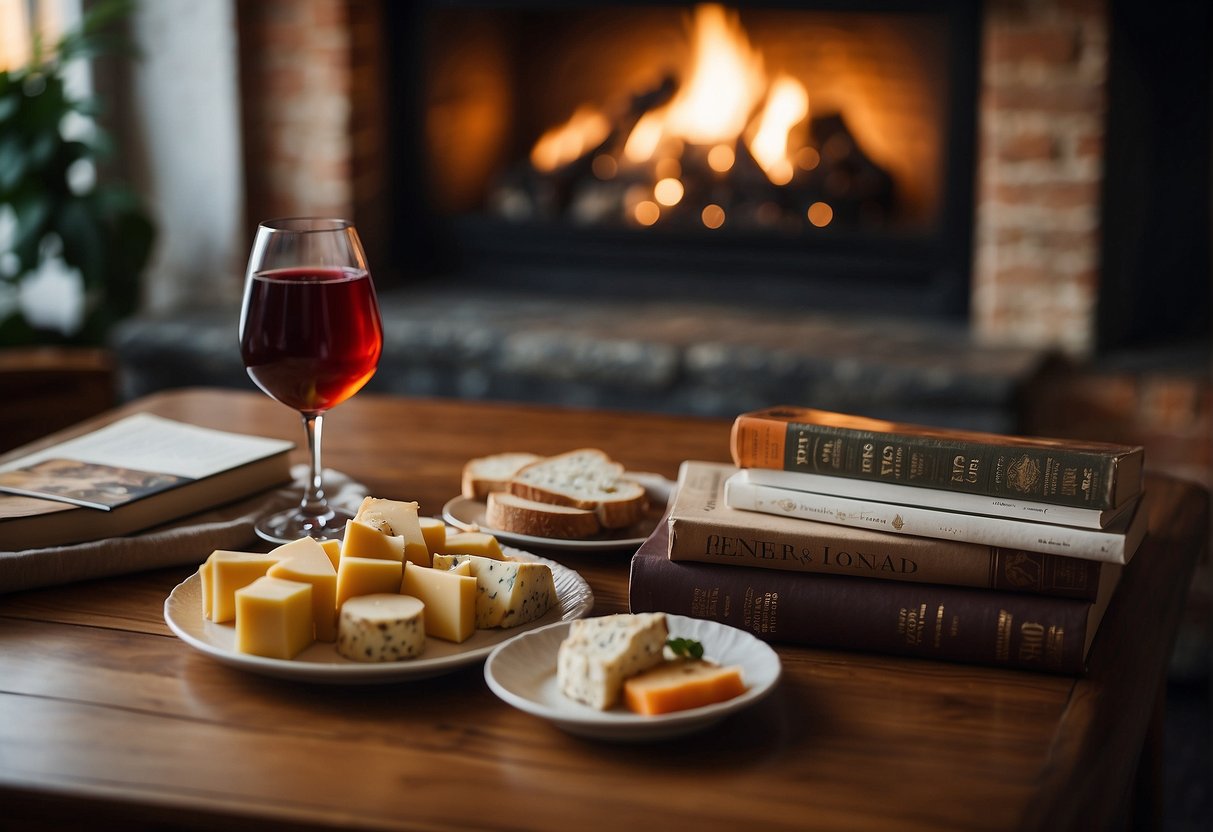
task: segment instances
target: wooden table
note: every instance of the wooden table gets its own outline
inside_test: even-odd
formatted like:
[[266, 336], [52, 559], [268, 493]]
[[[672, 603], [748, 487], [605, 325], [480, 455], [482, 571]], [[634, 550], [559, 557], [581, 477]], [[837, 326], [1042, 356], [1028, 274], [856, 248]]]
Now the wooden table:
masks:
[[[528, 829], [933, 829], [1114, 827], [1123, 822], [1190, 577], [1208, 530], [1207, 495], [1195, 486], [1157, 477], [1149, 482], [1150, 537], [1130, 566], [1097, 640], [1088, 678], [1073, 678], [823, 650], [779, 647], [786, 674], [772, 697], [705, 733], [658, 744], [618, 745], [575, 738], [498, 700], [487, 688], [479, 666], [423, 681], [372, 687], [316, 686], [264, 678], [219, 665], [175, 638], [162, 620], [163, 599], [192, 566], [0, 596], [0, 824], [10, 828], [205, 828]], [[396, 399], [362, 395], [335, 410], [326, 423], [325, 463], [364, 482], [376, 496], [416, 499], [432, 515], [457, 491], [465, 459], [503, 449], [550, 453], [598, 445], [632, 468], [673, 476], [683, 459], [727, 460], [726, 421], [501, 405]], [[255, 392], [186, 391], [157, 395], [124, 407], [116, 415], [141, 409], [209, 426], [297, 439], [297, 418]], [[596, 595], [595, 615], [625, 610], [629, 553], [557, 555], [589, 581]]]

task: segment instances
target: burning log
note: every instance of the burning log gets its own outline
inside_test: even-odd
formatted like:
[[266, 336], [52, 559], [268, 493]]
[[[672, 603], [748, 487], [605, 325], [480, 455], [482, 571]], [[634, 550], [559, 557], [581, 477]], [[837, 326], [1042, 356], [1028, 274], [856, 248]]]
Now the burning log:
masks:
[[682, 228], [722, 226], [786, 230], [878, 224], [893, 213], [895, 195], [892, 177], [864, 153], [840, 114], [808, 118], [809, 95], [800, 81], [783, 74], [768, 83], [761, 56], [751, 48], [737, 18], [716, 5], [696, 7], [691, 68], [678, 84], [670, 75], [652, 89], [635, 96], [613, 117], [593, 107], [581, 107], [565, 124], [546, 132], [535, 144], [529, 160], [516, 163], [493, 189], [489, 207], [503, 217], [516, 220], [557, 220], [583, 224], [620, 224]]

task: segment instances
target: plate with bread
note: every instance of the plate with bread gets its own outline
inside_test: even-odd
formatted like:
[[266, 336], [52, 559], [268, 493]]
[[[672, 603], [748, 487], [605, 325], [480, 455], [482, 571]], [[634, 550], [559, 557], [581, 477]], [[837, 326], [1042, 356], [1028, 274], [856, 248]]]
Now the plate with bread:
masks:
[[445, 504], [442, 518], [459, 529], [489, 531], [504, 542], [524, 547], [588, 551], [624, 549], [641, 545], [660, 519], [674, 483], [656, 474], [629, 471], [598, 448], [582, 448], [549, 457], [525, 452], [506, 452], [469, 460], [462, 471], [461, 494]]

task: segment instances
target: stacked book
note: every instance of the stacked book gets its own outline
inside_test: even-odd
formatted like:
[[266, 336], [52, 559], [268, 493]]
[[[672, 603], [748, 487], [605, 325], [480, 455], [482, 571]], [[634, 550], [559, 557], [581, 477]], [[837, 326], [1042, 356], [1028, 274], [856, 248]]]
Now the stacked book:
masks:
[[1141, 506], [1144, 453], [1139, 447], [940, 430], [794, 407], [779, 407], [738, 416], [730, 436], [734, 465], [689, 461], [683, 464], [666, 519], [634, 555], [629, 598], [632, 611], [665, 611], [726, 622], [768, 640], [1068, 673], [1082, 672], [1093, 639], [1123, 570], [1144, 539], [1149, 517]]

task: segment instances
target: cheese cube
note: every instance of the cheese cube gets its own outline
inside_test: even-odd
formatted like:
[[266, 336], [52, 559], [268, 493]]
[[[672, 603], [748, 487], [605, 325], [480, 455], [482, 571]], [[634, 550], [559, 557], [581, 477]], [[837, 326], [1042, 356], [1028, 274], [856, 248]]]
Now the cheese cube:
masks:
[[425, 544], [431, 554], [442, 551], [447, 535], [447, 525], [442, 519], [430, 517], [419, 517], [419, 523]]
[[475, 632], [477, 585], [476, 579], [469, 575], [461, 575], [453, 571], [443, 571], [419, 566], [411, 562], [405, 564], [400, 590], [401, 594], [419, 598], [425, 605], [424, 620], [427, 635], [458, 643], [463, 642]]
[[279, 558], [271, 554], [253, 553], [220, 550], [214, 550], [200, 570], [203, 583], [203, 614], [215, 623], [224, 623], [232, 620], [236, 617], [235, 592], [263, 576]]
[[312, 584], [313, 589], [312, 598], [314, 611], [315, 637], [318, 641], [332, 642], [336, 640], [337, 632], [336, 609], [336, 594], [337, 574], [326, 550], [318, 541], [308, 537], [278, 547], [270, 553], [281, 558], [266, 572], [269, 576]]
[[403, 537], [403, 559], [411, 561], [427, 567], [431, 565], [430, 554], [419, 520], [417, 503], [366, 497], [361, 504], [355, 516], [356, 520], [390, 535]]
[[498, 541], [493, 535], [483, 532], [459, 532], [446, 536], [441, 552], [445, 554], [465, 554], [500, 560], [506, 559]]
[[334, 569], [336, 571], [340, 558], [342, 542], [341, 540], [330, 539], [321, 541], [321, 545], [329, 559]]
[[656, 715], [695, 708], [731, 699], [744, 693], [746, 689], [739, 666], [723, 667], [705, 660], [676, 660], [661, 663], [625, 680], [624, 685], [624, 700], [629, 710], [646, 715]]
[[236, 632], [235, 649], [241, 652], [272, 658], [291, 659], [313, 642], [312, 588], [310, 584], [264, 576], [235, 592], [236, 614]]
[[550, 568], [546, 564], [529, 562], [501, 561], [474, 555], [452, 555], [441, 554], [433, 556], [435, 568], [445, 570], [464, 562], [469, 563], [477, 583], [476, 628], [509, 627], [517, 626], [540, 618], [556, 604], [557, 596]]
[[615, 614], [613, 615], [572, 621], [568, 637], [559, 646], [557, 656], [557, 683], [562, 694], [597, 709], [606, 710], [614, 707], [622, 695], [624, 680], [662, 662], [669, 633], [664, 613]]
[[336, 650], [343, 656], [358, 661], [374, 662], [393, 661], [411, 658], [421, 654], [425, 647], [424, 604], [418, 598], [391, 593], [367, 595], [353, 598], [342, 606]]
[[347, 557], [373, 558], [400, 561], [404, 559], [405, 542], [402, 536], [390, 534], [378, 528], [355, 519], [347, 522], [342, 544], [341, 554], [342, 558]]
[[342, 556], [337, 573], [336, 598], [336, 608], [340, 609], [349, 598], [365, 595], [384, 593], [398, 593], [402, 578], [403, 564], [399, 561], [368, 558], [348, 557]]

